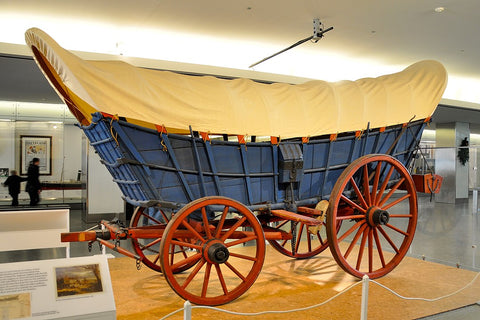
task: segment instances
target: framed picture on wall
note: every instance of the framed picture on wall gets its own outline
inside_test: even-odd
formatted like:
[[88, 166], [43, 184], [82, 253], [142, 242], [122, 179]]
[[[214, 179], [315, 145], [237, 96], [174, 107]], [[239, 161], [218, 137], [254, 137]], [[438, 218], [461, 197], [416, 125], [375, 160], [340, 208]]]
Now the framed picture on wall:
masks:
[[0, 168], [0, 177], [8, 177], [9, 175], [9, 168]]
[[20, 147], [21, 145], [20, 154], [20, 166], [21, 170], [20, 175], [27, 175], [29, 165], [33, 158], [38, 158], [40, 161], [39, 167], [39, 171], [41, 175], [52, 175], [52, 136], [34, 136], [20, 135]]

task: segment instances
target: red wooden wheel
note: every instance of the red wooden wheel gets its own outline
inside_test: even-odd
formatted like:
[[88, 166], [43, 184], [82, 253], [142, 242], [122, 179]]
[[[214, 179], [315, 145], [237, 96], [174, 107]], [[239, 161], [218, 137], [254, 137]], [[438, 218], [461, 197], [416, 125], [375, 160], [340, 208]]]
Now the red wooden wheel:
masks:
[[[131, 238], [132, 244], [135, 251], [141, 258], [143, 264], [155, 271], [162, 272], [160, 261], [160, 245], [161, 237], [155, 238], [137, 238]], [[167, 213], [160, 209], [159, 208], [155, 216], [150, 215], [145, 212], [146, 208], [138, 207], [133, 216], [130, 223], [130, 228], [144, 227], [151, 228], [165, 229], [168, 222], [170, 221], [171, 213]], [[181, 272], [193, 266], [196, 263], [192, 262], [192, 263], [185, 265], [180, 268], [175, 269], [175, 273]], [[176, 248], [176, 251], [186, 256], [189, 249], [180, 246]]]
[[[276, 229], [285, 231], [291, 235], [295, 230], [295, 236], [288, 240], [267, 240], [275, 250], [289, 257], [300, 259], [304, 259], [312, 257], [324, 251], [328, 246], [325, 222], [322, 222], [321, 226], [317, 227], [311, 227], [301, 222], [295, 222], [288, 220], [279, 221], [275, 228]], [[308, 215], [313, 218], [317, 218], [316, 216]]]
[[[331, 194], [329, 208], [327, 214], [327, 232], [330, 248], [333, 256], [339, 265], [347, 272], [360, 278], [367, 274], [370, 278], [377, 278], [383, 276], [395, 268], [406, 254], [414, 236], [417, 218], [417, 197], [413, 181], [409, 173], [402, 163], [390, 156], [373, 154], [364, 156], [354, 161], [345, 169], [336, 182]], [[339, 221], [343, 222], [341, 228], [337, 230], [337, 225]]]
[[[262, 227], [254, 214], [241, 203], [225, 197], [205, 197], [192, 202], [179, 210], [168, 224], [160, 244], [160, 258], [161, 266], [167, 281], [172, 288], [179, 296], [196, 304], [207, 305], [220, 305], [234, 300], [248, 290], [255, 281], [261, 271], [265, 255], [265, 238]], [[187, 257], [177, 254], [172, 256], [170, 252], [179, 246], [192, 249]], [[180, 274], [175, 274], [174, 270], [192, 262], [197, 264], [191, 271]], [[255, 245], [255, 249], [243, 246], [248, 243]], [[189, 241], [177, 240], [181, 235]], [[243, 227], [249, 227], [250, 231], [243, 231]]]

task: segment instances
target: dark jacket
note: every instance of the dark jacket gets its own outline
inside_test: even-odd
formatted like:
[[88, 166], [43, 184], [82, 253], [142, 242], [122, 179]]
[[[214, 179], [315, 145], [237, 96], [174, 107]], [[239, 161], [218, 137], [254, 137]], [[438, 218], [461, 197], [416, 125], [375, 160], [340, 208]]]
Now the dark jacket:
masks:
[[26, 181], [26, 178], [23, 178], [17, 175], [12, 175], [8, 177], [4, 183], [5, 186], [8, 186], [9, 194], [19, 194], [20, 192], [20, 184], [22, 181]]
[[37, 191], [41, 189], [41, 184], [39, 180], [39, 166], [32, 164], [30, 164], [28, 168], [27, 175], [27, 181], [26, 190], [27, 192], [32, 191]]

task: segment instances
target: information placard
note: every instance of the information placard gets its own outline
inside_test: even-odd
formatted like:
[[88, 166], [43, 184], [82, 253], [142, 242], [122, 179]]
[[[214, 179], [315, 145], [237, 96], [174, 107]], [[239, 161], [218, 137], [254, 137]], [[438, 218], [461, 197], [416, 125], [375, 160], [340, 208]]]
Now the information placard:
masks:
[[0, 319], [52, 319], [56, 318], [95, 319], [101, 314], [103, 319], [115, 319], [115, 305], [107, 259], [103, 254], [95, 256], [64, 259], [45, 260], [13, 263], [0, 264]]

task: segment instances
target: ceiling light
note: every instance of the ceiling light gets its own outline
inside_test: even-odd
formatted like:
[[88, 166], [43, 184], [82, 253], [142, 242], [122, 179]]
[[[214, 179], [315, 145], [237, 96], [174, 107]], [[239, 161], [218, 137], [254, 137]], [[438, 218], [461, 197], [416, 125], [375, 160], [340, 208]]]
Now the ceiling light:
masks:
[[437, 7], [433, 10], [437, 13], [442, 13], [445, 9], [445, 7]]

